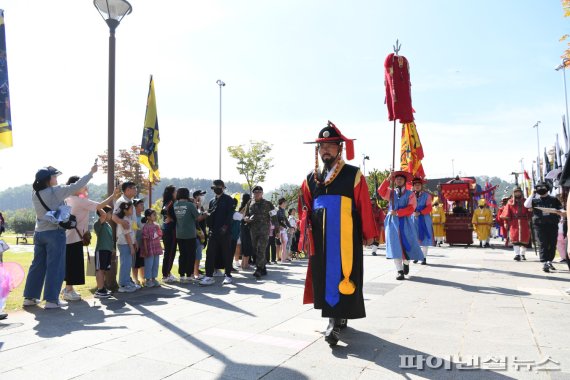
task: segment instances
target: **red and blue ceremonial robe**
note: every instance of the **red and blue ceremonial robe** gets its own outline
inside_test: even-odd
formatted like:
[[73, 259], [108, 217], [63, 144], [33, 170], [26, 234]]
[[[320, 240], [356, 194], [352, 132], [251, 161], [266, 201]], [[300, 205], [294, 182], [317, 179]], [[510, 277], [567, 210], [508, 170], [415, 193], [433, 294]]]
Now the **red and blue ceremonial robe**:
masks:
[[364, 177], [358, 168], [340, 161], [341, 167], [337, 175], [329, 184], [319, 184], [315, 181], [314, 173], [309, 174], [301, 187], [301, 195], [303, 199], [299, 202], [300, 207], [304, 204], [310, 217], [314, 242], [314, 254], [309, 257], [309, 265], [305, 287], [304, 303], [313, 303], [315, 308], [322, 310], [322, 317], [354, 319], [366, 317], [363, 296], [363, 239], [371, 239], [378, 236], [372, 213], [367, 183]]

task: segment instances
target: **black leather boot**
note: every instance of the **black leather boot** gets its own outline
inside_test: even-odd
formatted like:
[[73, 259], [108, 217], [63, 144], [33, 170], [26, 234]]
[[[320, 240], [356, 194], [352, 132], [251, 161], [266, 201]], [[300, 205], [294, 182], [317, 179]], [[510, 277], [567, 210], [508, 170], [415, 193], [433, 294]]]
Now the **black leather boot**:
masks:
[[398, 280], [403, 280], [405, 279], [404, 275], [404, 271], [402, 270], [403, 271], [398, 271], [398, 276], [395, 278]]
[[325, 332], [325, 341], [331, 346], [335, 346], [338, 342], [340, 335], [340, 327], [336, 325], [336, 319], [334, 318], [329, 318], [329, 322]]

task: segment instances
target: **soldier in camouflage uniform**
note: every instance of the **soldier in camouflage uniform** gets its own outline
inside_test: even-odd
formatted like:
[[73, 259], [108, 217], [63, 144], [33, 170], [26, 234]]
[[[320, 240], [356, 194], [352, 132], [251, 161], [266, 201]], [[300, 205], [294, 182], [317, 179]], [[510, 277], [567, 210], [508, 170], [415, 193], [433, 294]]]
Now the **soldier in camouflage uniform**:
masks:
[[270, 217], [270, 213], [274, 208], [273, 204], [263, 198], [263, 190], [261, 186], [255, 186], [253, 189], [253, 199], [247, 204], [244, 222], [248, 224], [250, 230], [253, 249], [256, 260], [256, 271], [252, 274], [257, 278], [267, 274], [266, 265], [266, 259], [265, 254], [271, 222]]

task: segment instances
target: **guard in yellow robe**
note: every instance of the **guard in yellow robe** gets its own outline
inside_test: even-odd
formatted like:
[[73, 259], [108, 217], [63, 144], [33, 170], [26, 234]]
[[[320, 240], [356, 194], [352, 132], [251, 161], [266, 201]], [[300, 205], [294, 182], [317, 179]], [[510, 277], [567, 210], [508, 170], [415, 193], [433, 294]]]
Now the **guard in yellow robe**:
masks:
[[493, 222], [493, 218], [491, 210], [487, 207], [485, 199], [480, 199], [478, 203], [478, 208], [474, 210], [473, 215], [472, 222], [473, 226], [477, 233], [477, 237], [480, 242], [480, 247], [490, 247], [489, 241], [490, 239], [490, 233]]
[[435, 197], [433, 200], [431, 213], [433, 228], [435, 245], [439, 246], [443, 243], [445, 235], [445, 230], [444, 226], [446, 219], [445, 210], [439, 202], [439, 198]]

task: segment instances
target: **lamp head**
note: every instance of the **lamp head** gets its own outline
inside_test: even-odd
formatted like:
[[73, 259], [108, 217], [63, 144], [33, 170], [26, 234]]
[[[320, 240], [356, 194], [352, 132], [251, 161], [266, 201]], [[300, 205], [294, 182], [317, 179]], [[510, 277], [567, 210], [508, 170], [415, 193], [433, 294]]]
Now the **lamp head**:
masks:
[[217, 80], [216, 83], [221, 87], [226, 85], [225, 82], [224, 82], [221, 80]]
[[103, 18], [109, 26], [112, 29], [116, 28], [124, 17], [132, 12], [132, 6], [128, 1], [124, 0], [94, 0], [93, 2], [95, 6]]

